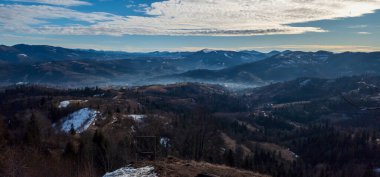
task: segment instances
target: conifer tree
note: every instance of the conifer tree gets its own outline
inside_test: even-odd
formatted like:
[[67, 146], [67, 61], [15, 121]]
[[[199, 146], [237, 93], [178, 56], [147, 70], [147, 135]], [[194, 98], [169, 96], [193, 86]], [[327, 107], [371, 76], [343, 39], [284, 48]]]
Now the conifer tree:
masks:
[[40, 129], [37, 122], [36, 117], [34, 114], [32, 114], [29, 123], [27, 125], [27, 129], [25, 137], [25, 140], [28, 145], [34, 146], [38, 146], [41, 142], [41, 138]]

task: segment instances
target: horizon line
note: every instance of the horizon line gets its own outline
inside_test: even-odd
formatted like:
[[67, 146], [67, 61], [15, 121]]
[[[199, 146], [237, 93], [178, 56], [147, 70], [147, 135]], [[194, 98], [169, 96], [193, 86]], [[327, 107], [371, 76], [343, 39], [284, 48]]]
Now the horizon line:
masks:
[[[262, 53], [279, 52], [291, 51], [294, 52], [318, 52], [322, 51], [336, 53], [356, 52], [369, 53], [376, 52], [380, 52], [380, 48], [369, 46], [340, 45], [282, 45], [268, 46], [250, 47], [228, 48], [220, 48], [198, 47], [191, 47], [171, 48], [158, 50], [154, 49], [130, 50], [126, 49], [124, 50], [112, 49], [108, 47], [104, 48], [94, 47], [78, 47], [62, 45], [37, 44], [36, 44], [19, 43], [17, 44], [13, 44], [9, 45], [5, 44], [0, 44], [4, 46], [11, 47], [18, 45], [41, 46], [59, 47], [68, 49], [77, 50], [92, 50], [106, 52], [113, 52], [136, 53], [142, 53], [167, 52], [171, 53], [182, 52], [198, 52], [207, 50], [214, 51], [242, 52], [247, 51], [254, 51]], [[303, 48], [305, 50], [300, 50]]]

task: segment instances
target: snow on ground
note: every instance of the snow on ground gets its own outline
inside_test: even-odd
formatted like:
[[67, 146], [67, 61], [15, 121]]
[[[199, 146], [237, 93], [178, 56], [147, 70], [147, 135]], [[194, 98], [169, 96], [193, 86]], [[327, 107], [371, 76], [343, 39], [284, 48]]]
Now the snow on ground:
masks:
[[66, 108], [71, 104], [76, 104], [85, 103], [89, 101], [87, 100], [64, 100], [66, 101], [61, 101], [58, 106], [58, 108], [63, 109], [61, 108]]
[[154, 171], [154, 167], [148, 166], [140, 168], [127, 167], [119, 169], [113, 172], [107, 173], [102, 177], [157, 177], [157, 175]]
[[380, 174], [380, 168], [375, 168], [373, 171], [378, 174]]
[[106, 94], [102, 93], [100, 94], [95, 94], [94, 97], [102, 97]]
[[17, 82], [16, 85], [27, 85], [29, 83], [27, 82]]
[[299, 87], [303, 87], [310, 83], [311, 81], [312, 80], [308, 79], [303, 81], [299, 84], [301, 86]]
[[132, 124], [131, 128], [131, 132], [136, 132], [136, 130], [134, 126]]
[[170, 139], [165, 137], [161, 137], [163, 138], [160, 138], [160, 144], [165, 147], [169, 147], [169, 143]]
[[61, 101], [59, 104], [58, 108], [61, 108], [59, 109], [64, 108], [65, 108], [69, 106], [70, 102], [71, 101], [66, 101], [68, 100], [64, 101]]
[[362, 84], [366, 86], [368, 87], [366, 88], [377, 88], [377, 86], [373, 84], [369, 84], [363, 81], [359, 81], [361, 82], [358, 82], [358, 84]]
[[70, 131], [72, 126], [78, 133], [80, 133], [86, 130], [94, 121], [96, 117], [99, 113], [99, 111], [94, 110], [87, 108], [83, 108], [71, 114], [65, 118], [61, 126], [61, 130], [65, 132], [69, 132]]
[[224, 56], [228, 58], [233, 58], [230, 56], [226, 53], [224, 53]]
[[144, 115], [130, 114], [132, 115], [128, 115], [128, 117], [133, 119], [133, 120], [137, 122], [141, 122], [146, 116]]
[[288, 149], [291, 154], [294, 158], [299, 158], [299, 154], [298, 156], [297, 154], [293, 152]]
[[24, 57], [25, 58], [29, 56], [26, 54], [18, 54], [18, 57]]
[[202, 51], [203, 53], [207, 53], [216, 52], [215, 50], [207, 49], [203, 49]]

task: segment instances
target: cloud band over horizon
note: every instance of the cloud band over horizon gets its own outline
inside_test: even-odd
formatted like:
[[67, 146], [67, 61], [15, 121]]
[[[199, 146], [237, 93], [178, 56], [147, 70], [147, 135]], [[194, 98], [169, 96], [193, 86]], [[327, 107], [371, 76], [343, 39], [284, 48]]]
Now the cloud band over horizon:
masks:
[[[108, 35], [112, 36], [135, 35], [160, 35], [183, 36], [244, 36], [290, 34], [300, 34], [310, 32], [328, 32], [321, 27], [302, 26], [291, 26], [297, 24], [313, 21], [362, 16], [380, 9], [380, 0], [374, 0], [171, 0], [152, 3], [143, 9], [144, 16], [126, 16], [105, 12], [84, 12], [73, 9], [69, 6], [91, 5], [91, 2], [75, 0], [12, 0], [19, 2], [33, 2], [39, 4], [0, 4], [0, 31], [15, 31], [23, 33], [34, 34], [77, 35]], [[57, 20], [67, 20], [67, 23], [53, 23]]]

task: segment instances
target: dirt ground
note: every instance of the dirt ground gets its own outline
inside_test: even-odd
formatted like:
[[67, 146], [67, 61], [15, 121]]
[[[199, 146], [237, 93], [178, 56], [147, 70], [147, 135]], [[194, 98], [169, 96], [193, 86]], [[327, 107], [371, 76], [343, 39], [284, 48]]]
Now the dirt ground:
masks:
[[213, 177], [269, 177], [271, 176], [256, 173], [254, 172], [233, 168], [222, 165], [217, 165], [204, 162], [187, 161], [181, 160], [171, 157], [163, 160], [152, 162], [144, 162], [138, 165], [150, 165], [154, 166], [156, 170], [155, 170], [159, 177], [196, 177], [200, 174], [208, 174]]

